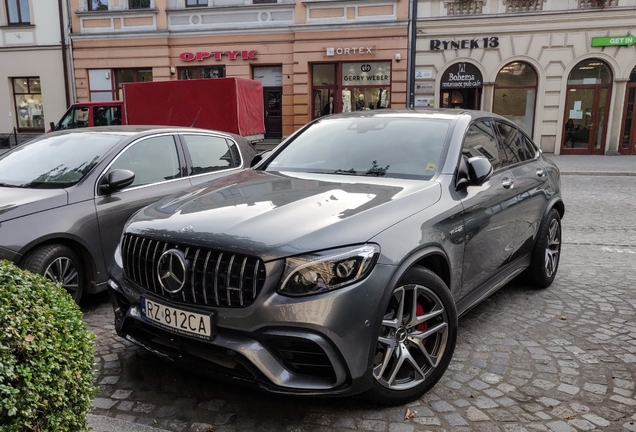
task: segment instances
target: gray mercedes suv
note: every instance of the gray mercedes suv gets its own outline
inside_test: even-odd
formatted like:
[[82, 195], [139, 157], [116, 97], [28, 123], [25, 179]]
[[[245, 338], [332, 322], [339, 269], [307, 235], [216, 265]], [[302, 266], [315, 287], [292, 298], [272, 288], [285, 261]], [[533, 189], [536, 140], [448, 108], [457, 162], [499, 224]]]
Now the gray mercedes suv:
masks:
[[401, 404], [419, 397], [439, 381], [454, 354], [458, 317], [518, 275], [537, 288], [549, 287], [556, 274], [560, 255], [561, 219], [565, 211], [560, 192], [560, 173], [518, 126], [492, 113], [453, 110], [405, 111], [380, 110], [321, 118], [305, 126], [250, 169], [178, 193], [139, 211], [128, 221], [110, 269], [109, 285], [118, 334], [162, 357], [208, 372], [246, 380], [272, 392], [311, 395], [346, 395], [364, 393], [369, 400], [384, 404]]

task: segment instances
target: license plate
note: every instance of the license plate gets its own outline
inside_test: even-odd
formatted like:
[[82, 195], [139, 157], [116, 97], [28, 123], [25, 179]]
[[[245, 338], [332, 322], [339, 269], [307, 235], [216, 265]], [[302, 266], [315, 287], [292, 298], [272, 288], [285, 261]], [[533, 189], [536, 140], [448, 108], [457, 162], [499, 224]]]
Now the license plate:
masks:
[[147, 320], [158, 326], [163, 327], [178, 333], [205, 339], [209, 339], [212, 335], [212, 322], [211, 315], [196, 313], [166, 305], [143, 297], [141, 297], [141, 304], [142, 316]]

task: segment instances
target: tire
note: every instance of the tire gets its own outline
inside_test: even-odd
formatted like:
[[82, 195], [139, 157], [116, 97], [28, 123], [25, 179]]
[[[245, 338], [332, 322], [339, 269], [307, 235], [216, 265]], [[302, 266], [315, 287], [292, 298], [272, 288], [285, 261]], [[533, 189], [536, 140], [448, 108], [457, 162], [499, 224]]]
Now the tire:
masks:
[[[414, 400], [432, 388], [444, 374], [452, 358], [457, 339], [457, 314], [455, 304], [449, 290], [441, 279], [430, 270], [420, 267], [414, 267], [404, 274], [394, 289], [386, 311], [378, 320], [382, 321], [377, 339], [373, 341], [375, 353], [373, 364], [374, 385], [363, 397], [374, 403], [388, 406], [401, 405]], [[400, 305], [402, 310], [400, 319]]]
[[560, 259], [561, 243], [561, 233], [562, 235], [560, 215], [556, 209], [552, 209], [544, 219], [541, 224], [531, 256], [531, 264], [526, 271], [526, 273], [533, 286], [537, 288], [546, 288], [551, 285], [557, 272]]
[[56, 283], [61, 283], [62, 287], [66, 289], [76, 303], [80, 303], [87, 281], [86, 273], [81, 260], [75, 252], [70, 248], [66, 246], [58, 244], [54, 244], [40, 247], [29, 254], [23, 263], [21, 268], [42, 275]]

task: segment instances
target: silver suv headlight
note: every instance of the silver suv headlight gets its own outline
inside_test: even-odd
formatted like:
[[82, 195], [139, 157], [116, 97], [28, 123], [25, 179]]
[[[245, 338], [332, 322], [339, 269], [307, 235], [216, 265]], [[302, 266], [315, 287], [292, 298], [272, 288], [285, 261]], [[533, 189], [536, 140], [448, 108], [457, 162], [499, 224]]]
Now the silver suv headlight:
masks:
[[278, 293], [289, 296], [300, 296], [321, 293], [341, 288], [363, 279], [368, 275], [376, 262], [380, 251], [379, 245], [367, 244], [366, 245], [347, 247], [287, 258], [285, 263], [285, 267]]

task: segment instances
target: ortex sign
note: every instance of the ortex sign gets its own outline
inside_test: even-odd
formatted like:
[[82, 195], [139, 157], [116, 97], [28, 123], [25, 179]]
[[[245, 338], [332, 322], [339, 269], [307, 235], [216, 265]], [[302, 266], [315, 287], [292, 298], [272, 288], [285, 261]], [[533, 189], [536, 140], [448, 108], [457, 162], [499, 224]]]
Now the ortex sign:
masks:
[[181, 60], [186, 61], [191, 61], [196, 60], [201, 61], [207, 58], [212, 57], [216, 60], [221, 60], [222, 56], [225, 55], [231, 60], [239, 58], [247, 60], [248, 59], [256, 59], [256, 50], [244, 51], [223, 51], [209, 52], [183, 53], [179, 56]]
[[636, 38], [630, 34], [626, 35], [628, 36], [622, 37], [598, 37], [592, 38], [592, 47], [617, 46], [630, 46], [636, 43]]

